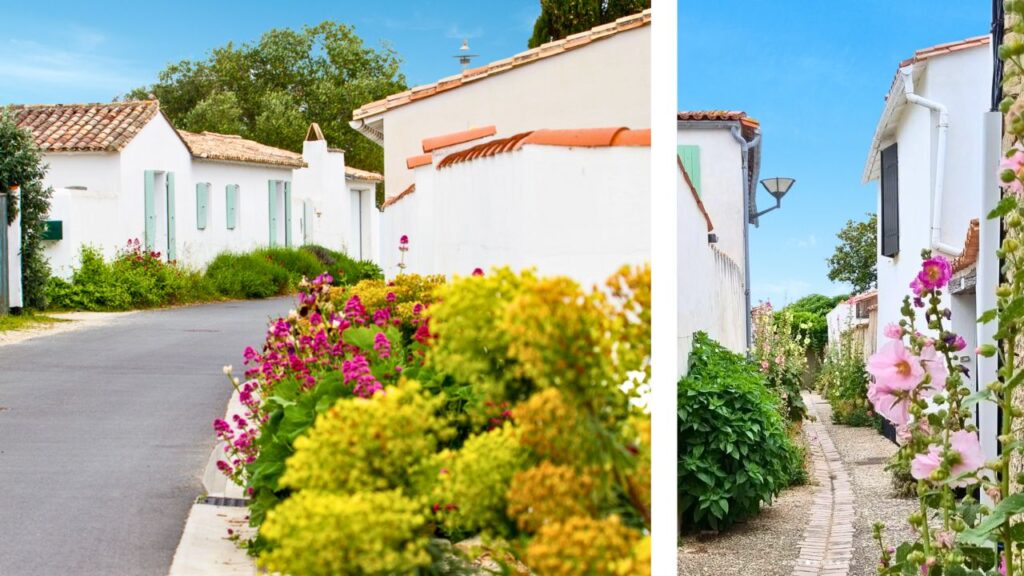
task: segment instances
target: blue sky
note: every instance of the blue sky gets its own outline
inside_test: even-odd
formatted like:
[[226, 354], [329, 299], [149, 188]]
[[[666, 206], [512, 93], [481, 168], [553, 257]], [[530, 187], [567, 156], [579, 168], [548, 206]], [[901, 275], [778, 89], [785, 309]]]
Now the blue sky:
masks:
[[376, 47], [387, 40], [404, 60], [403, 70], [410, 85], [432, 82], [460, 70], [454, 57], [463, 39], [468, 38], [473, 52], [480, 55], [477, 65], [524, 51], [540, 6], [537, 0], [504, 0], [500, 3], [460, 1], [438, 2], [406, 1], [368, 2], [308, 0], [304, 2], [222, 1], [135, 2], [128, 11], [123, 2], [88, 2], [59, 0], [42, 3], [22, 3], [4, 10], [4, 33], [0, 39], [0, 102], [37, 103], [106, 101], [135, 87], [151, 83], [168, 62], [203, 58], [208, 50], [232, 42], [256, 41], [261, 33], [272, 28], [297, 28], [330, 19], [354, 25], [367, 44]]
[[[809, 0], [717, 0], [713, 2], [681, 0], [679, 7], [679, 73], [678, 96], [680, 109], [741, 109], [762, 122], [763, 141], [761, 178], [784, 175], [798, 179], [779, 209], [762, 217], [760, 229], [751, 228], [751, 282], [753, 302], [766, 298], [780, 305], [810, 293], [839, 294], [849, 287], [828, 282], [825, 260], [835, 248], [835, 235], [847, 220], [875, 210], [875, 184], [861, 185], [861, 178], [871, 138], [898, 63], [920, 48], [989, 33], [991, 2], [987, 0], [859, 0], [852, 2], [820, 2]], [[761, 188], [757, 202], [762, 209], [775, 203]]]

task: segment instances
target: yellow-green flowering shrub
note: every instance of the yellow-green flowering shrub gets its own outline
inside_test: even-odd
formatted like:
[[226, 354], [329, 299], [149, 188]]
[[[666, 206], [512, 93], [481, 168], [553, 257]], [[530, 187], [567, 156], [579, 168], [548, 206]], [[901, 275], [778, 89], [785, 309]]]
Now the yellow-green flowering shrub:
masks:
[[557, 465], [545, 461], [532, 468], [515, 474], [508, 493], [508, 515], [515, 520], [520, 529], [529, 532], [535, 532], [545, 525], [558, 522], [563, 519], [575, 516], [592, 516], [597, 512], [593, 496], [595, 482], [589, 474], [581, 473], [570, 467]]
[[534, 573], [546, 576], [572, 576], [584, 574], [591, 576], [619, 576], [621, 563], [633, 555], [634, 547], [642, 538], [637, 532], [623, 525], [615, 515], [602, 519], [575, 517], [543, 526], [527, 546], [526, 563]]
[[424, 394], [415, 381], [405, 381], [399, 385], [374, 394], [371, 398], [343, 398], [315, 421], [312, 431], [294, 441], [295, 452], [287, 461], [281, 485], [295, 489], [310, 489], [348, 493], [386, 489], [407, 486], [412, 479], [410, 472], [428, 460], [437, 451], [438, 441], [450, 435], [445, 421], [436, 415], [443, 399]]
[[532, 452], [537, 458], [549, 460], [557, 464], [568, 464], [578, 462], [587, 449], [588, 440], [585, 436], [586, 431], [582, 425], [581, 415], [573, 404], [557, 389], [551, 388], [538, 392], [528, 399], [515, 407], [512, 412], [519, 432], [520, 442]]
[[459, 450], [446, 454], [435, 495], [434, 508], [442, 519], [442, 524], [451, 531], [471, 533], [481, 531], [500, 533], [506, 532], [511, 523], [506, 513], [507, 501], [506, 495], [514, 476], [527, 465], [527, 452], [518, 442], [514, 428], [510, 424], [470, 437]]
[[[390, 306], [394, 309], [397, 316], [407, 323], [412, 323], [415, 317], [414, 308], [417, 303], [427, 308], [434, 300], [434, 291], [446, 281], [442, 275], [423, 276], [415, 274], [404, 274], [396, 277], [391, 281], [377, 280], [363, 280], [351, 286], [335, 287], [331, 292], [331, 299], [340, 310], [352, 296], [358, 296], [364, 307], [371, 312]], [[389, 301], [389, 294], [393, 295]]]
[[259, 557], [259, 566], [269, 571], [298, 576], [373, 575], [408, 574], [432, 563], [427, 550], [429, 538], [422, 502], [403, 496], [400, 491], [376, 492], [358, 492], [347, 495], [304, 489], [269, 512], [260, 532], [270, 543], [269, 549]]
[[650, 536], [645, 536], [634, 545], [633, 552], [631, 556], [622, 560], [616, 568], [616, 574], [620, 576], [651, 576], [651, 540]]

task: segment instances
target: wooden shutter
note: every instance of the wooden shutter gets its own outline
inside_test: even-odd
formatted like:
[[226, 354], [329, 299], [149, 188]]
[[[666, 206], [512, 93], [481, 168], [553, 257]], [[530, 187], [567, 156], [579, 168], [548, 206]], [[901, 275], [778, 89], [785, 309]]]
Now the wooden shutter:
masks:
[[226, 186], [225, 193], [226, 217], [226, 226], [228, 230], [234, 230], [237, 225], [238, 194], [239, 186], [235, 184], [230, 184]]
[[700, 154], [700, 147], [696, 145], [679, 145], [677, 148], [678, 155], [698, 195], [701, 195], [702, 190], [701, 185]]
[[176, 234], [175, 230], [176, 226], [175, 195], [175, 176], [173, 172], [166, 172], [166, 185], [167, 191], [166, 195], [167, 209], [167, 239], [168, 243], [167, 250], [167, 260], [172, 261], [176, 260]]
[[210, 183], [196, 183], [196, 223], [198, 230], [205, 230], [207, 227]]
[[881, 151], [881, 256], [893, 257], [899, 253], [899, 212], [898, 189], [898, 162], [897, 145], [893, 144]]
[[268, 180], [268, 208], [269, 242], [269, 246], [273, 247], [277, 245], [276, 231], [278, 214], [277, 216], [276, 189], [276, 180]]
[[291, 215], [292, 211], [291, 200], [291, 191], [290, 182], [286, 181], [283, 183], [284, 189], [284, 212], [285, 234], [285, 247], [292, 247], [292, 220]]
[[155, 199], [154, 195], [155, 191], [155, 172], [147, 169], [144, 173], [144, 240], [147, 251], [154, 251], [156, 238], [156, 222]]

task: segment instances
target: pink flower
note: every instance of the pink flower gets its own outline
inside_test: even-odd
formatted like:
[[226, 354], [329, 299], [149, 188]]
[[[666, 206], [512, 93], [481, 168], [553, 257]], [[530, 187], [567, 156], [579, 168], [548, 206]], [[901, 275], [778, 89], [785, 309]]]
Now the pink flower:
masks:
[[1004, 188], [1017, 193], [1024, 192], [1024, 186], [1019, 178], [1021, 170], [1024, 166], [1024, 152], [1017, 148], [1014, 148], [1011, 155], [1001, 160], [999, 168], [1001, 174], [1008, 170], [1012, 171], [1015, 177], [1011, 182], [1003, 183]]
[[902, 328], [898, 324], [894, 323], [890, 323], [885, 327], [884, 332], [885, 337], [896, 340], [902, 339]]
[[1005, 554], [1000, 558], [1000, 563], [998, 569], [1000, 576], [1007, 576], [1007, 570]]
[[944, 388], [948, 376], [948, 372], [944, 358], [937, 354], [933, 344], [928, 344], [922, 349], [920, 358], [926, 372], [932, 377], [929, 386], [930, 390], [923, 395], [927, 397]]
[[953, 342], [952, 346], [953, 350], [958, 352], [964, 350], [967, 345], [965, 339], [961, 336], [957, 335]]
[[924, 286], [918, 277], [915, 277], [912, 281], [909, 286], [915, 296], [919, 298], [924, 290]]
[[950, 263], [944, 256], [936, 255], [924, 261], [922, 265], [922, 269], [916, 278], [925, 289], [938, 289], [947, 285], [952, 275], [952, 271]]
[[478, 267], [473, 270], [472, 275], [473, 276], [483, 276], [484, 274], [483, 270]]
[[867, 396], [877, 412], [897, 426], [905, 426], [909, 418], [908, 393], [916, 388], [924, 378], [926, 372], [921, 364], [921, 360], [909, 352], [900, 340], [893, 340], [884, 345], [868, 359], [866, 369], [875, 379], [869, 386]]
[[760, 364], [760, 367], [763, 372], [767, 372], [768, 371], [770, 367], [770, 363], [766, 360], [762, 360]]
[[400, 244], [405, 245], [409, 243], [409, 239], [407, 235], [402, 235], [400, 238]]
[[[957, 453], [957, 461], [950, 469], [950, 487], [965, 487], [971, 482], [966, 478], [955, 480], [958, 476], [975, 472], [984, 465], [984, 457], [977, 434], [963, 430], [952, 432], [950, 439], [950, 449]], [[911, 463], [911, 473], [914, 478], [920, 480], [930, 478], [931, 474], [939, 467], [942, 461], [942, 447], [937, 444], [931, 444], [928, 448], [928, 452], [915, 456]]]

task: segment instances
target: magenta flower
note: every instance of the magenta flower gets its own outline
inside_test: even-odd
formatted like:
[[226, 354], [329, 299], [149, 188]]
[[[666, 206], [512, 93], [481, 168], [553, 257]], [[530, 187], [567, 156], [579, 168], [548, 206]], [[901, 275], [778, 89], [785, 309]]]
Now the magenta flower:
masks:
[[483, 270], [478, 267], [473, 270], [472, 275], [473, 276], [483, 276], [484, 274]]
[[373, 348], [381, 358], [388, 358], [391, 354], [391, 344], [386, 335], [382, 332], [378, 332], [375, 336]]
[[885, 327], [884, 332], [885, 337], [896, 340], [902, 339], [902, 328], [898, 324], [894, 323], [890, 323]]
[[909, 286], [911, 290], [914, 294], [917, 299], [919, 299], [925, 288], [919, 277], [915, 277], [912, 281]]
[[407, 235], [402, 235], [400, 238], [400, 244], [405, 245], [409, 243], [409, 239]]
[[386, 301], [390, 303], [394, 303], [396, 300], [396, 295], [392, 292], [388, 292], [386, 296]]
[[924, 261], [922, 265], [922, 269], [919, 273], [916, 278], [925, 289], [933, 290], [945, 287], [948, 283], [952, 275], [951, 263], [944, 256], [936, 255]]

